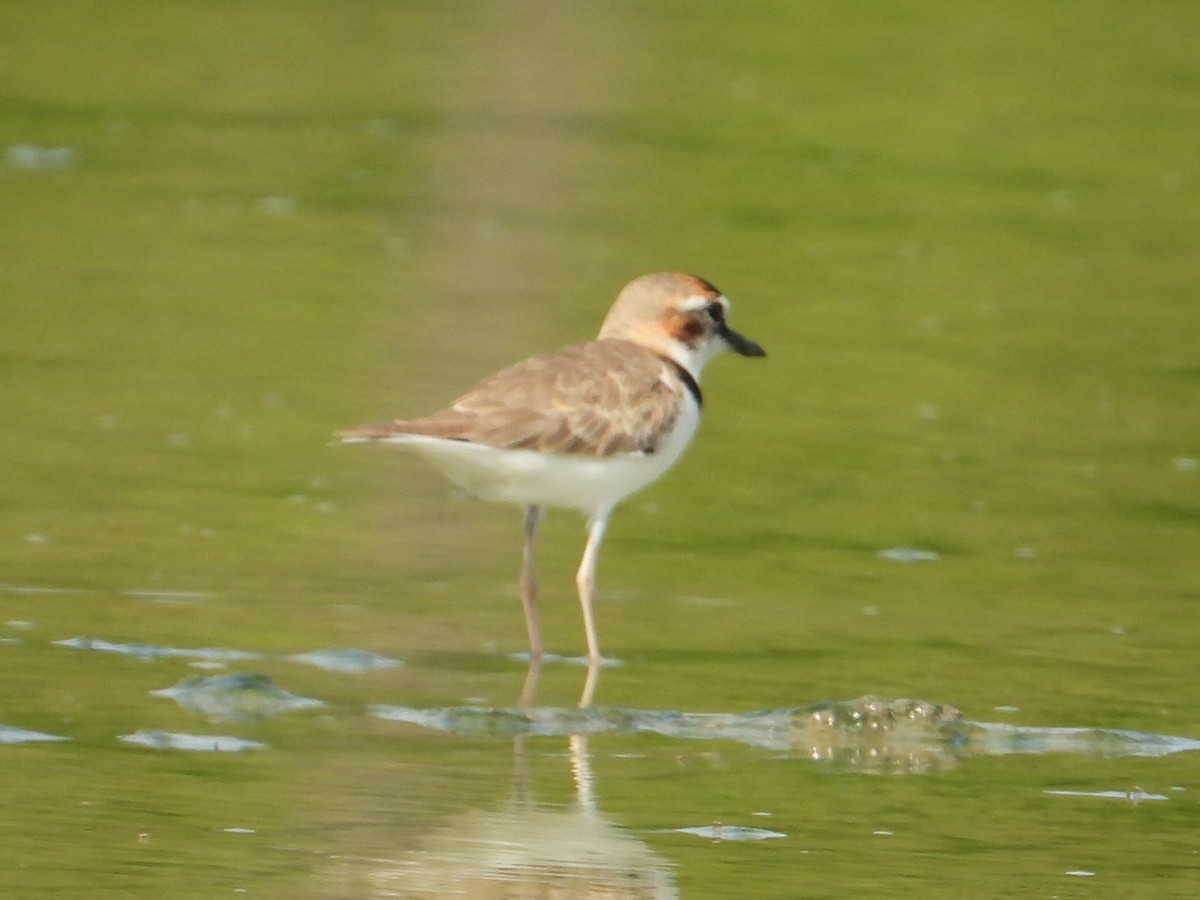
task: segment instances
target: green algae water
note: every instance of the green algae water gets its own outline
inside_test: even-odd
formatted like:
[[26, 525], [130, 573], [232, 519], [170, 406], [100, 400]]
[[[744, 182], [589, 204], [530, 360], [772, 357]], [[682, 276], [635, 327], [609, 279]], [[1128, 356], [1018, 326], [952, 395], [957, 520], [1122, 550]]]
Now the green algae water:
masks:
[[[1200, 672], [1200, 365], [1197, 10], [1185, 2], [1017, 4], [985, 9], [936, 3], [605, 4], [131, 3], [112, 5], [11, 3], [0, 16], [0, 781], [0, 892], [6, 896], [177, 897], [595, 896], [646, 897], [1194, 897], [1200, 888], [1195, 688]], [[502, 364], [593, 336], [617, 289], [642, 272], [679, 269], [711, 279], [733, 300], [735, 322], [770, 352], [760, 365], [719, 358], [705, 370], [705, 423], [680, 466], [615, 512], [600, 562], [597, 616], [606, 654], [592, 710], [573, 710], [586, 676], [573, 575], [584, 540], [577, 515], [551, 511], [538, 546], [546, 661], [529, 708], [515, 710], [528, 676], [518, 594], [521, 511], [467, 500], [404, 454], [330, 445], [332, 431], [367, 420], [429, 412]]]

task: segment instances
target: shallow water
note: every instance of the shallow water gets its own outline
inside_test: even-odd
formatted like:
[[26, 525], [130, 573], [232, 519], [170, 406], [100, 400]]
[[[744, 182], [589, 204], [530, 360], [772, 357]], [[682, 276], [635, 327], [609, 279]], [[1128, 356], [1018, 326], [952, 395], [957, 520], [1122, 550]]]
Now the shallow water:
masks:
[[[6, 896], [283, 896], [1004, 897], [1193, 897], [1200, 889], [1195, 693], [1199, 666], [1200, 383], [1195, 130], [1200, 83], [1192, 6], [1167, 2], [946, 9], [945, 4], [761, 4], [753, 17], [715, 5], [408, 5], [130, 4], [88, 12], [19, 3], [0, 11], [0, 196], [4, 325], [0, 332], [0, 753], [3, 757], [0, 889]], [[591, 709], [580, 711], [583, 638], [571, 582], [584, 534], [573, 514], [551, 514], [538, 552], [549, 660], [530, 684], [516, 586], [521, 514], [461, 498], [412, 458], [328, 443], [336, 427], [431, 409], [504, 362], [590, 336], [617, 288], [634, 275], [663, 268], [695, 270], [730, 294], [735, 327], [767, 346], [768, 360], [716, 359], [705, 374], [706, 422], [679, 469], [617, 510], [601, 559], [598, 619], [605, 654]]]

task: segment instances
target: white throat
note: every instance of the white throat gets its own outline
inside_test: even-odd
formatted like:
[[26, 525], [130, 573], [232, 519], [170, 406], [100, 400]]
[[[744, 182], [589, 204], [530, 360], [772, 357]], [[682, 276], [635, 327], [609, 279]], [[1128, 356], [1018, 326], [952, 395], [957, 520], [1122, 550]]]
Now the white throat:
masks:
[[706, 363], [725, 349], [724, 344], [718, 337], [712, 336], [697, 347], [693, 347], [682, 341], [674, 340], [667, 342], [663, 348], [667, 356], [686, 370], [699, 383], [702, 371]]

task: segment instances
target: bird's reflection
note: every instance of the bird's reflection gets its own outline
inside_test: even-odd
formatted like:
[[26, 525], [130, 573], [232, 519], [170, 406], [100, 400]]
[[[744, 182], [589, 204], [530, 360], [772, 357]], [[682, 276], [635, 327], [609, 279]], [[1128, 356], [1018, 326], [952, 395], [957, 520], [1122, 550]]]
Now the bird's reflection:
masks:
[[[460, 816], [429, 835], [416, 850], [392, 861], [375, 860], [368, 877], [372, 896], [506, 898], [543, 897], [660, 900], [679, 897], [669, 864], [631, 833], [609, 822], [599, 811], [588, 737], [584, 732], [567, 735], [569, 769], [573, 784], [573, 801], [567, 808], [542, 805], [535, 800], [529, 761], [531, 734], [517, 734], [513, 740], [513, 788], [511, 801], [500, 809], [478, 810]], [[533, 659], [526, 674], [519, 701], [522, 708], [533, 707], [542, 663]], [[589, 665], [579, 705], [583, 709], [591, 705], [598, 685], [600, 664]]]
[[[535, 701], [542, 665], [542, 657], [531, 657], [518, 702], [518, 707], [524, 709], [532, 707]], [[589, 660], [582, 691], [577, 705], [579, 709], [586, 709], [592, 706], [599, 682], [600, 672], [604, 665], [605, 660], [593, 661]]]

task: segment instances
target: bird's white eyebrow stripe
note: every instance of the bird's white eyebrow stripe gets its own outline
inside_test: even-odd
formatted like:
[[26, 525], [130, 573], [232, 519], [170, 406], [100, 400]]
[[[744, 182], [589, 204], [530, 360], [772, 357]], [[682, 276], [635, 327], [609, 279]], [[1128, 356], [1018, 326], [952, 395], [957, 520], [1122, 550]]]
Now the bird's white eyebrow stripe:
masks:
[[709, 305], [712, 301], [710, 297], [703, 295], [695, 295], [686, 299], [679, 304], [678, 308], [682, 311], [688, 312], [702, 309]]
[[720, 303], [724, 308], [729, 309], [729, 300], [722, 295], [715, 297], [707, 295], [695, 295], [686, 299], [679, 304], [678, 308], [682, 311], [688, 312], [703, 309], [715, 302]]

